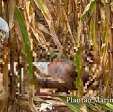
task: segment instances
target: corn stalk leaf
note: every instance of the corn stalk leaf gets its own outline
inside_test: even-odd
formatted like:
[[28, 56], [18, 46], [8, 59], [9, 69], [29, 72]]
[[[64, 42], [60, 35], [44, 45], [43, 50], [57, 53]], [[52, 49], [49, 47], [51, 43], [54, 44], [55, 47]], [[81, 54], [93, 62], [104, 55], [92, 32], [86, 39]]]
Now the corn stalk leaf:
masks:
[[82, 71], [81, 66], [81, 50], [79, 48], [74, 58], [74, 62], [76, 65], [76, 69], [78, 76], [77, 74], [77, 79], [75, 83], [75, 84], [79, 91], [79, 95], [83, 94], [82, 93], [82, 91], [83, 85], [81, 79], [81, 69]]
[[56, 33], [54, 28], [54, 24], [53, 19], [49, 10], [45, 2], [45, 0], [34, 0], [34, 1], [37, 6], [41, 11], [44, 16], [45, 20], [46, 20], [49, 27], [51, 36], [54, 42], [58, 48], [60, 50], [61, 50], [63, 46], [61, 44]]
[[111, 108], [109, 109], [113, 111], [113, 104], [109, 103], [106, 103], [106, 106], [109, 108]]
[[87, 6], [86, 6], [84, 11], [81, 17], [81, 21], [82, 20], [92, 11], [93, 11], [93, 10], [96, 5], [96, 0], [90, 0], [90, 1]]
[[21, 11], [20, 11], [18, 7], [16, 7], [15, 14], [16, 19], [19, 26], [20, 31], [21, 31], [23, 43], [24, 45], [23, 44], [23, 49], [27, 63], [28, 63], [28, 73], [31, 77], [32, 75], [32, 54], [31, 49], [30, 42], [28, 34], [26, 27], [24, 18]]
[[8, 11], [9, 9], [9, 28], [11, 29], [13, 26], [14, 15], [16, 4], [16, 0], [9, 0]]

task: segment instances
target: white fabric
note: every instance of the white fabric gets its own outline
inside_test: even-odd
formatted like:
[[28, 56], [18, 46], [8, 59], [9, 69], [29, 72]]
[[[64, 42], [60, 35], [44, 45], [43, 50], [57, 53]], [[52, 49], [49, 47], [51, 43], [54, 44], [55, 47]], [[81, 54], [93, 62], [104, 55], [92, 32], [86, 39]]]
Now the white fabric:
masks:
[[0, 17], [0, 30], [6, 33], [6, 38], [10, 37], [9, 36], [9, 28], [8, 24], [4, 19]]
[[41, 111], [46, 112], [49, 110], [50, 111], [54, 110], [53, 109], [53, 105], [50, 103], [41, 103], [41, 105], [39, 111], [39, 112], [43, 112]]
[[49, 62], [33, 62], [33, 65], [40, 70], [40, 72], [48, 75], [48, 66]]

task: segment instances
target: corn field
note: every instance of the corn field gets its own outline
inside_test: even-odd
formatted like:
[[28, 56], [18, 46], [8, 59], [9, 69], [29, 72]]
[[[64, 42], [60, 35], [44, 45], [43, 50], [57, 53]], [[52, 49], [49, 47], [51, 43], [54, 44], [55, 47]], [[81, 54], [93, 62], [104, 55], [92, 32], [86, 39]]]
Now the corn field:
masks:
[[[113, 0], [0, 0], [0, 112], [109, 112], [113, 112], [113, 59]], [[36, 93], [40, 88], [39, 84], [35, 75], [36, 69], [33, 65], [33, 62], [38, 62], [42, 61], [47, 62], [51, 62], [54, 58], [71, 60], [74, 65], [77, 74], [76, 78], [74, 82], [75, 90], [70, 90], [70, 93], [66, 96], [61, 94], [59, 95], [55, 95], [54, 101], [59, 98], [60, 102], [59, 105], [65, 105], [68, 110], [63, 109], [62, 111], [58, 108], [56, 109], [50, 109], [51, 106], [49, 104], [49, 110], [41, 110], [41, 103], [44, 102], [48, 103], [44, 99], [39, 97]], [[79, 99], [82, 100], [78, 103], [73, 101]], [[91, 102], [86, 101], [89, 98]], [[96, 98], [100, 98], [97, 102]], [[86, 98], [84, 102], [83, 100]]]

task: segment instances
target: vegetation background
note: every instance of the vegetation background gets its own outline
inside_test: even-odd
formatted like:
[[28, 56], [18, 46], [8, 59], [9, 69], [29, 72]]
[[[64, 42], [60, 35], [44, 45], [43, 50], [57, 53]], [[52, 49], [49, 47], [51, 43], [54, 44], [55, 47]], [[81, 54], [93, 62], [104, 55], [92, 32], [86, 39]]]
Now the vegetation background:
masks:
[[[100, 96], [104, 98], [113, 98], [113, 1], [111, 0], [0, 0], [0, 16], [4, 18], [8, 22], [10, 30], [9, 40], [3, 45], [0, 49], [2, 49], [1, 59], [3, 75], [3, 87], [3, 91], [1, 95], [0, 102], [0, 112], [37, 112], [36, 106], [33, 101], [33, 93], [35, 82], [33, 76], [32, 61], [38, 61], [44, 59], [50, 61], [53, 55], [55, 50], [63, 57], [63, 56], [73, 61], [76, 66], [76, 70], [78, 74], [76, 82], [77, 91], [71, 94], [77, 97], [92, 96]], [[77, 112], [108, 112], [113, 111], [113, 104], [108, 102], [109, 103], [105, 103], [73, 104], [65, 103], [72, 111]], [[15, 60], [20, 66], [16, 69], [19, 75], [21, 67], [25, 68], [24, 75], [26, 83], [27, 89], [29, 96], [23, 98], [23, 89], [25, 89], [22, 79], [21, 75], [17, 78], [15, 75], [14, 64]], [[20, 83], [19, 94], [17, 98], [16, 94], [16, 86], [19, 81]], [[11, 79], [9, 79], [8, 74], [8, 65], [10, 62], [10, 69]], [[87, 80], [87, 76], [90, 79], [84, 84], [83, 78]], [[59, 97], [66, 102], [65, 97]], [[8, 87], [10, 82], [10, 90]]]

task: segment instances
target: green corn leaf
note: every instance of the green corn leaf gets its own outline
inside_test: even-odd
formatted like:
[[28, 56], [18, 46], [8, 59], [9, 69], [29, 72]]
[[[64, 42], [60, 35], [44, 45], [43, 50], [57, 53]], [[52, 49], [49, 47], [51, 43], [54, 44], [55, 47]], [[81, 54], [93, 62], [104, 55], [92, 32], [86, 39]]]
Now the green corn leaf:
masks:
[[28, 73], [31, 77], [32, 75], [32, 54], [31, 50], [29, 37], [28, 34], [26, 27], [24, 18], [21, 11], [20, 11], [18, 7], [16, 7], [15, 14], [16, 19], [19, 26], [20, 31], [21, 31], [23, 43], [24, 44], [23, 48], [24, 47], [23, 49], [27, 63], [28, 63]]
[[82, 71], [81, 67], [82, 63], [81, 58], [81, 49], [79, 48], [74, 58], [74, 63], [76, 64], [77, 78], [75, 84], [78, 90], [79, 90], [79, 94], [82, 95], [83, 90], [82, 92], [83, 87], [83, 84], [81, 78], [81, 71]]
[[109, 109], [113, 111], [113, 104], [109, 103], [106, 103], [106, 105]]

